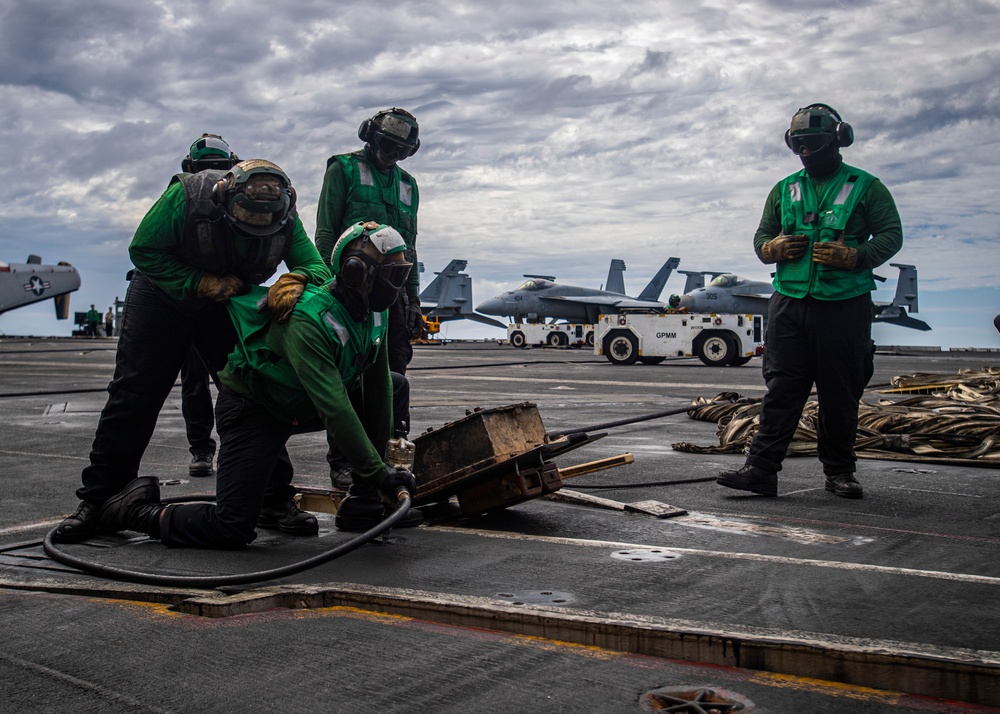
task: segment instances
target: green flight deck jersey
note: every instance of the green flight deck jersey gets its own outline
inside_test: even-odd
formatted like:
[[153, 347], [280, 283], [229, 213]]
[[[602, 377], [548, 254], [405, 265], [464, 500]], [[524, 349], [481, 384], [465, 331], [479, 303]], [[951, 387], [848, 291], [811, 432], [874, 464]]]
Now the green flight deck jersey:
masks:
[[[385, 174], [374, 168], [367, 160], [363, 149], [350, 154], [336, 155], [329, 159], [317, 211], [316, 246], [323, 260], [329, 263], [334, 245], [345, 230], [359, 221], [373, 221], [391, 226], [400, 233], [406, 246], [406, 259], [416, 265], [417, 214], [419, 202], [418, 186], [412, 176], [397, 165]], [[411, 298], [419, 295], [419, 272], [413, 269], [406, 290]]]
[[[759, 256], [762, 245], [780, 233], [806, 235], [810, 241], [805, 255], [797, 260], [778, 263], [773, 282], [778, 293], [795, 298], [811, 297], [821, 300], [845, 300], [876, 289], [872, 270], [891, 258], [901, 248], [903, 235], [900, 218], [891, 194], [876, 177], [843, 163], [836, 172], [824, 177], [812, 177], [804, 170], [796, 172], [774, 186], [769, 194], [754, 240], [755, 250]], [[837, 240], [842, 235], [846, 246], [857, 248], [857, 263], [853, 270], [844, 270], [812, 262], [812, 247], [815, 243]]]
[[[253, 287], [247, 295], [231, 298], [227, 306], [240, 340], [219, 377], [224, 387], [263, 406], [275, 418], [290, 424], [320, 419], [360, 478], [376, 478], [385, 472], [383, 456], [392, 428], [392, 386], [385, 343], [387, 312], [370, 313], [364, 322], [355, 322], [329, 288], [333, 281], [322, 286], [307, 286], [286, 324], [279, 324], [257, 308], [266, 296], [267, 288]], [[354, 390], [359, 399], [353, 405], [350, 393]]]
[[[183, 258], [182, 245], [191, 210], [181, 181], [174, 180], [149, 210], [137, 229], [129, 248], [129, 255], [136, 268], [170, 298], [182, 302], [196, 299], [198, 286], [206, 271]], [[331, 279], [331, 274], [304, 229], [297, 215], [291, 228], [291, 235], [282, 257], [288, 271], [305, 275], [312, 284], [321, 284]], [[235, 254], [230, 258], [238, 264], [241, 256], [248, 259], [259, 241], [233, 234], [230, 241]], [[212, 173], [225, 173], [205, 171], [193, 176]]]

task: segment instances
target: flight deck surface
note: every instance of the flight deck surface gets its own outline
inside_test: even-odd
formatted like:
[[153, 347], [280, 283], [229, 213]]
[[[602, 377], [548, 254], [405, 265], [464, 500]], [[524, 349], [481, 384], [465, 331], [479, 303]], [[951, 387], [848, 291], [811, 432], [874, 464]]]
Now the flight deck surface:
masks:
[[[701, 455], [674, 451], [673, 442], [717, 443], [716, 426], [678, 415], [607, 429], [606, 436], [555, 460], [561, 468], [630, 452], [634, 463], [566, 480], [563, 488], [623, 504], [655, 499], [687, 514], [666, 518], [545, 498], [469, 519], [442, 507], [421, 528], [401, 530], [330, 563], [291, 577], [228, 588], [175, 588], [111, 581], [80, 573], [46, 557], [39, 542], [77, 503], [75, 495], [114, 364], [114, 340], [0, 339], [0, 450], [4, 465], [0, 489], [0, 711], [493, 711], [651, 712], [650, 692], [710, 689], [753, 705], [752, 711], [975, 711], [1000, 704], [1000, 488], [997, 469], [865, 459], [858, 463], [864, 499], [840, 499], [824, 491], [821, 466], [815, 458], [789, 458], [779, 478], [779, 498], [765, 498], [718, 487], [712, 477], [743, 462], [739, 455]], [[658, 413], [724, 391], [763, 396], [759, 358], [742, 367], [705, 367], [695, 358], [621, 368], [574, 348], [518, 350], [486, 342], [417, 346], [410, 371], [413, 435], [461, 418], [470, 410], [532, 401], [550, 433]], [[106, 536], [64, 548], [72, 554], [129, 569], [198, 575], [262, 571], [319, 554], [349, 537], [334, 530], [332, 516], [321, 513], [319, 538], [294, 538], [263, 530], [251, 548], [238, 552], [170, 550], [144, 537]], [[191, 479], [178, 388], [163, 409], [140, 474], [159, 477], [164, 497], [211, 492], [213, 479]], [[873, 388], [895, 375], [983, 368], [999, 361], [998, 353], [877, 354]], [[288, 442], [298, 485], [328, 487], [325, 435], [309, 433]]]

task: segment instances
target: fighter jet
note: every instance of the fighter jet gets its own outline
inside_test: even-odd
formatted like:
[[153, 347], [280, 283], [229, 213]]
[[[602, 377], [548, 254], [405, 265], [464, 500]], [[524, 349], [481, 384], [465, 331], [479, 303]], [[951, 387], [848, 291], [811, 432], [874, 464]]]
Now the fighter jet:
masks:
[[502, 328], [507, 326], [494, 319], [478, 314], [471, 309], [472, 299], [472, 278], [464, 272], [468, 261], [453, 259], [449, 263], [420, 294], [421, 310], [426, 318], [436, 318], [440, 322], [462, 319], [467, 319]]
[[556, 283], [554, 276], [540, 275], [524, 275], [528, 280], [514, 290], [506, 292], [477, 306], [475, 310], [485, 314], [510, 317], [513, 322], [530, 322], [562, 320], [573, 323], [596, 323], [600, 314], [613, 313], [625, 308], [666, 308], [665, 304], [659, 302], [660, 294], [670, 274], [679, 264], [679, 258], [670, 257], [636, 299], [624, 295], [624, 283], [620, 272], [626, 268], [621, 260], [612, 261], [607, 283], [608, 290], [580, 287]]
[[76, 269], [68, 263], [61, 262], [56, 265], [44, 265], [38, 255], [29, 255], [26, 263], [7, 263], [0, 260], [0, 313], [50, 298], [54, 299], [56, 319], [67, 319], [69, 314], [69, 293], [78, 290], [81, 284], [80, 277]]
[[[770, 282], [750, 280], [731, 273], [725, 273], [684, 271], [688, 276], [684, 295], [680, 296], [678, 306], [687, 308], [690, 312], [707, 313], [749, 313], [767, 316], [768, 300], [774, 290]], [[912, 265], [889, 263], [900, 270], [895, 295], [891, 302], [875, 302], [875, 322], [881, 322], [924, 331], [932, 330], [928, 324], [909, 315], [907, 309], [918, 312], [917, 269]], [[699, 286], [699, 277], [706, 274], [715, 276], [706, 287], [702, 276]], [[884, 282], [885, 277], [875, 276], [876, 280]]]

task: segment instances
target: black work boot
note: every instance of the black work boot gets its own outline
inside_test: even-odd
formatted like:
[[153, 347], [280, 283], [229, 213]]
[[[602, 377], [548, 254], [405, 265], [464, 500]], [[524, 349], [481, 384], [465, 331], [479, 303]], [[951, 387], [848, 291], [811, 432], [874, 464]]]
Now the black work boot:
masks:
[[862, 486], [856, 479], [853, 473], [846, 473], [842, 474], [826, 474], [825, 489], [839, 496], [847, 498], [863, 498], [863, 490]]
[[257, 523], [258, 527], [269, 529], [276, 529], [284, 533], [295, 535], [314, 536], [318, 534], [319, 526], [315, 516], [298, 508], [292, 499], [288, 497], [286, 501], [278, 503], [266, 503], [262, 506]]
[[160, 537], [159, 518], [165, 506], [160, 503], [159, 483], [157, 477], [140, 477], [135, 479], [120, 493], [106, 502], [100, 509], [100, 525], [103, 531], [112, 532], [129, 530], [148, 534], [156, 538]]
[[[376, 489], [370, 486], [354, 483], [339, 505], [335, 519], [335, 525], [338, 530], [354, 532], [364, 532], [375, 526], [386, 518], [388, 514], [385, 507], [380, 499]], [[396, 523], [396, 527], [414, 527], [423, 522], [423, 513], [418, 509], [411, 507], [406, 516]]]
[[349, 490], [353, 482], [353, 470], [349, 464], [330, 464], [330, 475], [332, 487], [337, 490], [345, 491]]
[[213, 463], [215, 455], [209, 452], [199, 453], [193, 455], [192, 460], [189, 466], [189, 475], [193, 477], [209, 477], [213, 475], [214, 470]]
[[100, 523], [99, 516], [100, 506], [87, 501], [81, 501], [75, 512], [61, 522], [54, 532], [52, 538], [55, 542], [70, 543], [85, 540], [97, 534], [100, 530]]
[[737, 470], [720, 472], [716, 480], [717, 484], [730, 488], [748, 491], [766, 496], [777, 496], [777, 473], [767, 471], [759, 467], [747, 464]]

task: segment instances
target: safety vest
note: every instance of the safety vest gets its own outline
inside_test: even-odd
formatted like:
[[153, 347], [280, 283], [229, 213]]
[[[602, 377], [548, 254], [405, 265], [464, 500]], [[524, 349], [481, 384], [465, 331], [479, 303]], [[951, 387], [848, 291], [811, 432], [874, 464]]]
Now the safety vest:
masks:
[[842, 163], [837, 172], [823, 183], [821, 195], [817, 195], [815, 181], [803, 170], [789, 176], [781, 184], [781, 223], [784, 234], [804, 234], [809, 240], [809, 246], [804, 256], [797, 260], [777, 263], [774, 281], [775, 291], [798, 299], [808, 295], [821, 300], [839, 300], [851, 298], [876, 289], [871, 269], [842, 270], [812, 262], [812, 247], [815, 243], [838, 240], [843, 234], [845, 245], [855, 248], [867, 240], [870, 234], [851, 235], [844, 232], [849, 219], [870, 186], [876, 179], [870, 174]]
[[[257, 307], [267, 297], [267, 287], [254, 286], [247, 295], [233, 297], [227, 303], [230, 316], [236, 329], [238, 339], [235, 351], [229, 355], [227, 367], [219, 374], [221, 382], [256, 401], [278, 418], [291, 422], [306, 421], [317, 416], [315, 407], [289, 361], [275, 348], [282, 345], [281, 335], [288, 327], [273, 322], [266, 310], [260, 312]], [[368, 319], [362, 323], [354, 322], [346, 309], [329, 291], [330, 282], [322, 286], [307, 285], [295, 308], [295, 314], [305, 316], [329, 336], [332, 344], [330, 351], [344, 385], [349, 388], [356, 384], [363, 373], [373, 365], [386, 332], [387, 313], [369, 313]]]
[[412, 261], [417, 231], [418, 192], [415, 180], [407, 172], [396, 166], [386, 175], [371, 167], [362, 150], [349, 154], [331, 156], [327, 163], [329, 167], [335, 160], [341, 164], [346, 180], [348, 194], [345, 203], [347, 207], [340, 232], [359, 221], [373, 221], [390, 225], [402, 235], [408, 251], [407, 260]]
[[170, 183], [180, 182], [184, 190], [186, 205], [183, 235], [179, 245], [180, 258], [184, 263], [204, 271], [218, 275], [234, 275], [250, 285], [260, 284], [272, 276], [283, 259], [292, 239], [295, 218], [294, 211], [282, 229], [272, 236], [261, 238], [236, 235], [227, 223], [222, 210], [212, 199], [212, 189], [227, 173], [215, 170], [205, 170], [194, 174], [181, 173], [174, 176]]

